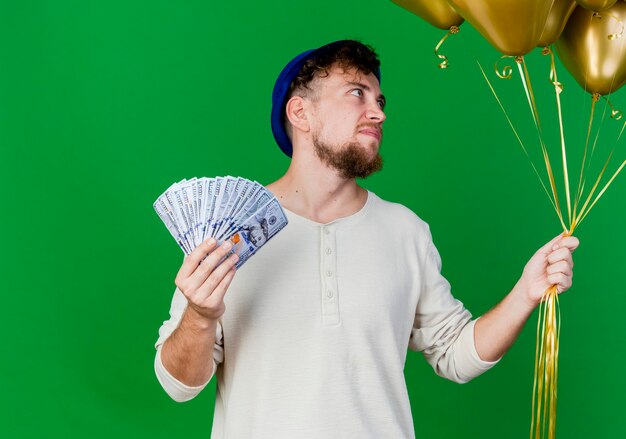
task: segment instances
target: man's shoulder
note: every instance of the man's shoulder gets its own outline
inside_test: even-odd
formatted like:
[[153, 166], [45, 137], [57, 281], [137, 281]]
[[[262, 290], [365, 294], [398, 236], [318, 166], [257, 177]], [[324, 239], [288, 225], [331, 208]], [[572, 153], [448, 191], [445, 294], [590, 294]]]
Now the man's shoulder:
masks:
[[375, 202], [374, 204], [377, 215], [381, 215], [387, 219], [390, 222], [398, 226], [403, 226], [413, 228], [415, 228], [420, 231], [428, 232], [429, 228], [428, 224], [411, 209], [403, 204], [397, 202], [386, 200], [374, 193], [370, 191], [373, 196]]

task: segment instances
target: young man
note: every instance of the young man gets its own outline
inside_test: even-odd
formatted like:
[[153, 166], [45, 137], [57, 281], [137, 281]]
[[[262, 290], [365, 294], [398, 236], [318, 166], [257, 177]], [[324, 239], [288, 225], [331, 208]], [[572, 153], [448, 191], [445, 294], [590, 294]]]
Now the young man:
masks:
[[422, 353], [438, 374], [463, 384], [493, 366], [512, 344], [546, 289], [556, 283], [561, 292], [572, 286], [572, 251], [578, 246], [577, 238], [557, 236], [531, 258], [514, 288], [496, 307], [477, 320], [450, 294], [450, 286], [440, 273], [441, 262], [427, 225], [406, 207], [385, 201], [357, 185], [355, 177], [364, 177], [382, 168], [379, 151], [383, 130], [385, 99], [380, 90], [379, 60], [371, 49], [355, 41], [339, 41], [299, 55], [284, 68], [276, 83], [273, 96], [272, 127], [278, 145], [293, 159], [285, 175], [267, 187], [279, 198], [290, 224], [249, 261], [235, 278], [235, 255], [215, 266], [230, 249], [207, 240], [185, 259], [177, 276], [170, 318], [160, 329], [155, 366], [158, 379], [171, 397], [180, 402], [193, 398], [215, 374], [218, 381], [212, 438], [412, 438], [414, 433], [403, 370], [408, 347]]

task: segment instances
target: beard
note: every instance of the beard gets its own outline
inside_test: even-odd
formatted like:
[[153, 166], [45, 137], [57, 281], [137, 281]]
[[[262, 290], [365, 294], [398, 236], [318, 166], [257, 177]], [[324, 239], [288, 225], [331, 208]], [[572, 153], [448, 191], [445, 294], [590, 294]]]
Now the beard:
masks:
[[312, 139], [316, 155], [323, 163], [337, 171], [341, 177], [346, 179], [359, 178], [365, 178], [374, 173], [382, 169], [383, 163], [381, 155], [377, 152], [375, 156], [370, 159], [363, 147], [356, 142], [349, 142], [345, 143], [339, 147], [336, 145], [332, 146], [321, 140], [318, 135], [313, 135]]

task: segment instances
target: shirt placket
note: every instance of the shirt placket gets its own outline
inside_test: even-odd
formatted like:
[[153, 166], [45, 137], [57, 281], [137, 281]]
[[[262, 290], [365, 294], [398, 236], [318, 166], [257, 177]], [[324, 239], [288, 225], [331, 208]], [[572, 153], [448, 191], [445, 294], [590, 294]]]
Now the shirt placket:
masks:
[[336, 226], [321, 226], [321, 259], [320, 264], [321, 282], [322, 321], [324, 326], [337, 325], [340, 321], [338, 295], [336, 245]]

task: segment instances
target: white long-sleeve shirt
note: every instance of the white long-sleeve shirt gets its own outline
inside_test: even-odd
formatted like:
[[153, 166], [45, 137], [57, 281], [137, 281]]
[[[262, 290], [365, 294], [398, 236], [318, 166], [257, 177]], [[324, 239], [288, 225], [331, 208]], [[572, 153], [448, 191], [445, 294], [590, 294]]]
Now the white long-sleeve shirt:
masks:
[[[408, 348], [421, 352], [439, 375], [463, 384], [496, 364], [480, 360], [474, 345], [474, 323], [469, 312], [450, 294], [450, 285], [440, 273], [441, 261], [426, 224], [403, 205], [387, 202], [370, 192], [365, 206], [355, 214], [326, 224], [319, 224], [286, 210], [289, 224], [238, 271], [225, 297], [226, 310], [218, 326], [214, 355], [214, 372], [217, 378], [217, 390], [212, 439], [233, 439], [414, 438], [414, 430], [403, 369]], [[160, 328], [155, 363], [157, 377], [167, 393], [177, 401], [190, 400], [205, 386], [189, 387], [175, 379], [163, 366], [160, 356], [162, 344], [178, 325], [187, 303], [181, 291], [175, 290], [169, 318]]]

